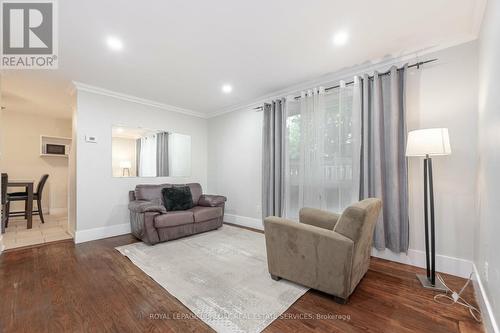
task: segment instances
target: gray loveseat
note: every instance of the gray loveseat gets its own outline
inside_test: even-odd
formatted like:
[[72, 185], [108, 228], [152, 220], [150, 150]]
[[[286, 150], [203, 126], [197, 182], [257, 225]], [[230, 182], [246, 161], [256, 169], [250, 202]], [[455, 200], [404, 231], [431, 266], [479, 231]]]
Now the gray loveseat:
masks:
[[193, 208], [182, 211], [167, 211], [163, 203], [161, 189], [168, 187], [179, 186], [179, 184], [143, 185], [137, 185], [134, 191], [129, 192], [129, 207], [132, 234], [146, 243], [152, 245], [157, 243], [171, 240], [207, 231], [216, 229], [222, 226], [224, 213], [224, 208], [226, 197], [215, 195], [204, 195], [200, 184], [196, 183], [185, 184], [190, 187], [191, 192], [193, 199]]

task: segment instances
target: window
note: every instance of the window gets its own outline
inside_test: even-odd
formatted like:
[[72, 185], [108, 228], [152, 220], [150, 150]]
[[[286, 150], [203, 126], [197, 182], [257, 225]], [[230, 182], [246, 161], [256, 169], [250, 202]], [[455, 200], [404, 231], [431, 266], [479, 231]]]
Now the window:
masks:
[[312, 207], [339, 212], [358, 198], [357, 181], [353, 181], [353, 143], [352, 124], [353, 86], [335, 89], [327, 93], [321, 92], [312, 92], [299, 100], [292, 100], [287, 103], [287, 125], [285, 193], [285, 213], [287, 217], [297, 219], [300, 208], [305, 207]]

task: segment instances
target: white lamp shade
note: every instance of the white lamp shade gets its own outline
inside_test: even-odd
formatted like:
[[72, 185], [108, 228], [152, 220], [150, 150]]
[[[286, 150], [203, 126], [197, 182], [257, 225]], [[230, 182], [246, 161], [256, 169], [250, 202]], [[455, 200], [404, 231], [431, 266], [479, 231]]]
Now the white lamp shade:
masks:
[[408, 132], [408, 137], [406, 151], [406, 156], [426, 156], [447, 155], [451, 154], [451, 149], [448, 131], [448, 128], [432, 128], [428, 129], [421, 129]]
[[126, 161], [120, 161], [119, 166], [121, 167], [119, 168], [128, 169], [126, 168], [130, 169], [132, 167], [131, 162], [132, 161], [128, 161], [124, 160]]

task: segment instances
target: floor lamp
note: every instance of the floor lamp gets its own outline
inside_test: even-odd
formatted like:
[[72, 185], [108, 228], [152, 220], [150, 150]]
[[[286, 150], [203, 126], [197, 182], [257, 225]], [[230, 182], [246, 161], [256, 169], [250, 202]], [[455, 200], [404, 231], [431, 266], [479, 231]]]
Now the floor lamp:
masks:
[[406, 151], [406, 156], [411, 157], [424, 157], [424, 211], [425, 233], [426, 263], [426, 274], [417, 274], [417, 277], [420, 281], [423, 287], [435, 290], [446, 291], [444, 285], [438, 280], [436, 280], [435, 248], [435, 225], [434, 202], [433, 184], [432, 161], [432, 156], [441, 156], [451, 154], [451, 150], [448, 132], [448, 128], [433, 128], [429, 129], [421, 129], [408, 132], [408, 137]]
[[122, 177], [130, 177], [130, 170], [132, 166], [131, 163], [131, 161], [126, 160], [124, 161], [120, 161], [119, 165], [122, 170]]

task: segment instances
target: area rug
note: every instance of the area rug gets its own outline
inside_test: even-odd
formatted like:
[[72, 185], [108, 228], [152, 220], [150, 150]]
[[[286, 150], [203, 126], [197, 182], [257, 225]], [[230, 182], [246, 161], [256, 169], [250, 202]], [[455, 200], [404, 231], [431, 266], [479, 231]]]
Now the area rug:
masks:
[[268, 272], [264, 234], [235, 227], [224, 225], [220, 229], [152, 246], [140, 242], [115, 248], [120, 252], [192, 311], [196, 316], [218, 332], [260, 332], [287, 309], [309, 289], [284, 280], [276, 281], [272, 280]]

